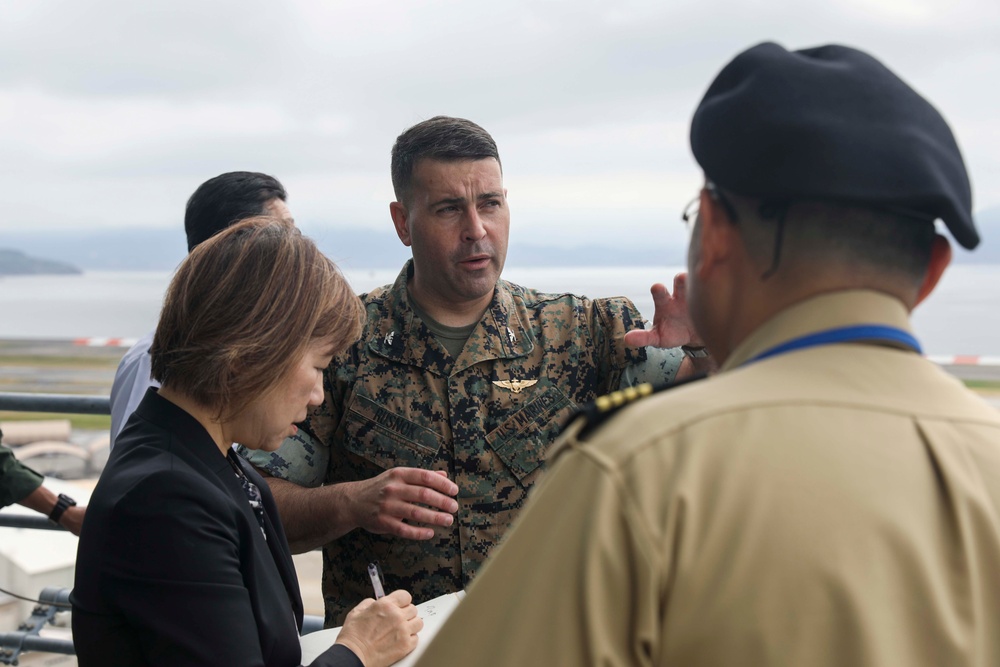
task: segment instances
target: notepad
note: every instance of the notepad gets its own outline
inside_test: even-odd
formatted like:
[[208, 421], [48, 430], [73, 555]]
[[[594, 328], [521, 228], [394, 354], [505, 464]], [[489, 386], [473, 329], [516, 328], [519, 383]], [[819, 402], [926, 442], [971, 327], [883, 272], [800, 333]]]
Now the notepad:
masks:
[[[415, 650], [398, 662], [394, 663], [394, 667], [408, 667], [412, 666], [464, 596], [464, 591], [450, 593], [417, 605], [418, 612], [425, 625], [418, 635], [418, 644]], [[314, 660], [334, 643], [342, 628], [338, 627], [319, 631], [300, 637], [302, 656], [302, 664], [307, 665]]]

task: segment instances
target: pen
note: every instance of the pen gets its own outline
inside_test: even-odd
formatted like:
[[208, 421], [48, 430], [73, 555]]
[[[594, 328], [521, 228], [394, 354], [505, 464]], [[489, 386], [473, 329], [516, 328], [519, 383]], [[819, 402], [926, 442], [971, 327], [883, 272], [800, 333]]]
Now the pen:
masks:
[[376, 563], [373, 562], [368, 564], [368, 573], [371, 580], [374, 591], [374, 595], [375, 599], [379, 599], [385, 595], [378, 567]]

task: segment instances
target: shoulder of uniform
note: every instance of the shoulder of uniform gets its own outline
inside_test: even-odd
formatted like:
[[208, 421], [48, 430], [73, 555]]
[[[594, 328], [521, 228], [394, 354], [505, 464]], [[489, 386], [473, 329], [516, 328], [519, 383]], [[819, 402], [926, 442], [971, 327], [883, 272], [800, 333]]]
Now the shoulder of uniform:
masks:
[[603, 424], [617, 414], [622, 408], [635, 403], [649, 396], [667, 391], [671, 389], [704, 379], [705, 375], [698, 375], [674, 382], [656, 385], [646, 383], [622, 389], [599, 397], [588, 405], [583, 407], [567, 424], [576, 424], [576, 440], [584, 440]]
[[617, 297], [598, 298], [593, 301], [593, 307], [600, 312], [610, 314], [614, 317], [620, 317], [627, 313], [633, 319], [641, 320], [641, 316], [638, 310], [632, 301], [628, 297], [619, 296]]
[[529, 289], [515, 283], [502, 279], [498, 280], [498, 287], [501, 291], [505, 292], [514, 297], [522, 297], [526, 294], [533, 294], [536, 290]]
[[520, 297], [528, 307], [562, 308], [575, 309], [580, 306], [585, 306], [591, 303], [591, 300], [586, 297], [577, 295], [570, 293], [549, 293], [527, 288], [522, 288]]
[[392, 285], [386, 285], [374, 288], [369, 292], [360, 294], [359, 297], [365, 305], [369, 305], [385, 301], [392, 292]]
[[505, 281], [501, 281], [502, 286], [511, 300], [529, 309], [533, 309], [543, 306], [560, 305], [564, 304], [570, 305], [585, 299], [568, 293], [548, 293], [544, 292]]

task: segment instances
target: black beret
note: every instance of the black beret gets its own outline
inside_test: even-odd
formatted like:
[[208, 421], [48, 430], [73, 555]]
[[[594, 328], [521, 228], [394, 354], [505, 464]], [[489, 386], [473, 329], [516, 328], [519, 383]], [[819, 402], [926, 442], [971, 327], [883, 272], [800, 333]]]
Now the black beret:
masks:
[[971, 250], [980, 240], [972, 219], [971, 187], [964, 163], [952, 132], [938, 110], [877, 60], [854, 48], [832, 45], [790, 52], [775, 43], [762, 43], [741, 53], [725, 66], [710, 86], [694, 114], [690, 135], [693, 154], [708, 178], [721, 187], [746, 196], [775, 200], [820, 199], [907, 211], [931, 219], [942, 219], [959, 244]]

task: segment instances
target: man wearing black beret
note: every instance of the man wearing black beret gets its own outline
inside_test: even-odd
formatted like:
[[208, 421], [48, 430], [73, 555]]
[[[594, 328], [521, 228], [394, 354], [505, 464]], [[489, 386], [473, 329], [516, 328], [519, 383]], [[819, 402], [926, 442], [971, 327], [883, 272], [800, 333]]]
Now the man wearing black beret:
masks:
[[977, 246], [968, 176], [951, 130], [930, 104], [870, 55], [838, 45], [793, 52], [766, 42], [741, 53], [720, 72], [698, 107], [691, 126], [691, 146], [706, 183], [684, 218], [694, 224], [688, 256], [688, 301], [694, 325], [721, 366], [717, 376], [626, 404], [615, 396], [569, 426], [549, 455], [550, 470], [505, 541], [423, 657], [422, 665], [1000, 665], [1000, 414], [924, 358], [909, 323], [909, 313], [935, 286], [951, 258], [950, 244], [933, 226], [939, 219], [961, 246]]

